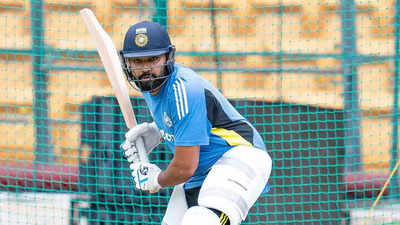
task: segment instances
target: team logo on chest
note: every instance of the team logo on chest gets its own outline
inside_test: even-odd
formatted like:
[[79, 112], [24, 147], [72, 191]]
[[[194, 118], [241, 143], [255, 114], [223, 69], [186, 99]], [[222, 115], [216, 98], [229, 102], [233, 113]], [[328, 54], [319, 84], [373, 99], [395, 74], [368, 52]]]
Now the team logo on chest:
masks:
[[172, 121], [168, 116], [165, 111], [164, 114], [164, 123], [169, 127], [173, 126], [172, 125]]

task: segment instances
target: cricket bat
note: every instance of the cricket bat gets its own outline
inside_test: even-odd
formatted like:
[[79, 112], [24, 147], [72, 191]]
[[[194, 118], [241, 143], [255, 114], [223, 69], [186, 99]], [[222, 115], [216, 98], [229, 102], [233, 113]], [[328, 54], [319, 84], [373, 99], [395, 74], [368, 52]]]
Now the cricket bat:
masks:
[[[92, 38], [95, 42], [96, 47], [99, 54], [109, 80], [120, 107], [126, 126], [130, 129], [137, 125], [135, 116], [130, 100], [127, 88], [125, 84], [124, 76], [115, 45], [110, 37], [102, 27], [91, 10], [87, 8], [85, 8], [80, 11], [80, 15], [81, 15]], [[144, 147], [143, 139], [139, 138], [136, 143], [136, 147], [139, 153], [139, 157], [141, 162], [148, 162], [148, 159], [146, 151]]]

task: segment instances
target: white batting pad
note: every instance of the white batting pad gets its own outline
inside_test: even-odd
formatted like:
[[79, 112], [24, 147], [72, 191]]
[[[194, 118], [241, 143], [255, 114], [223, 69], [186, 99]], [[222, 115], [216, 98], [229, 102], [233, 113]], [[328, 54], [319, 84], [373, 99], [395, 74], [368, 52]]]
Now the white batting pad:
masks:
[[183, 184], [181, 184], [175, 186], [170, 198], [165, 215], [164, 216], [162, 221], [162, 225], [180, 225], [184, 215], [188, 207], [187, 206], [184, 189], [183, 188]]
[[270, 175], [272, 165], [272, 161], [267, 152], [247, 146], [237, 146], [225, 153], [222, 158], [218, 160], [211, 170], [204, 182], [200, 192], [198, 201], [201, 206], [218, 209], [228, 215], [232, 225], [236, 225], [246, 218], [248, 212], [260, 195], [266, 185]]
[[186, 212], [181, 225], [221, 225], [219, 217], [212, 211], [210, 209], [200, 206], [194, 206], [189, 209]]

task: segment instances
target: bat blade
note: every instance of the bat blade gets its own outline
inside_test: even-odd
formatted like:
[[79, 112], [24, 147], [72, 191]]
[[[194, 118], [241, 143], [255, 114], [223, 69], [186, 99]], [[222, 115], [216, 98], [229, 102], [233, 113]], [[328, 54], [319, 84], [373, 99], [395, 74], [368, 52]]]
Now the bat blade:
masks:
[[[127, 127], [130, 129], [137, 125], [135, 116], [130, 100], [128, 90], [125, 84], [124, 76], [119, 59], [117, 51], [114, 44], [112, 40], [105, 30], [102, 27], [91, 10], [87, 8], [80, 10], [80, 13], [91, 36], [94, 41], [109, 80], [112, 86], [112, 88], [117, 99]], [[148, 162], [147, 154], [144, 148], [144, 144], [141, 138], [136, 142], [139, 154], [139, 157], [142, 162]]]

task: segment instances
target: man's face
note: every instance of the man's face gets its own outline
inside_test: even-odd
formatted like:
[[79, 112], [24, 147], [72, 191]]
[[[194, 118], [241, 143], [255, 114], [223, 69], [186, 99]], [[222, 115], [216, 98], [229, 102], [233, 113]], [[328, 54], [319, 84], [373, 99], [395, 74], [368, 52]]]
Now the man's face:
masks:
[[132, 71], [136, 79], [146, 79], [146, 76], [142, 76], [145, 74], [152, 74], [158, 77], [163, 74], [165, 68], [166, 60], [166, 55], [164, 54], [162, 55], [145, 57], [129, 58], [128, 58], [127, 62], [128, 66]]
[[144, 89], [151, 89], [152, 86], [154, 86], [154, 83], [157, 83], [154, 79], [164, 76], [166, 68], [165, 69], [166, 63], [166, 55], [164, 54], [162, 55], [145, 57], [129, 58], [127, 60], [127, 65], [131, 70], [133, 72], [133, 76], [139, 81]]

